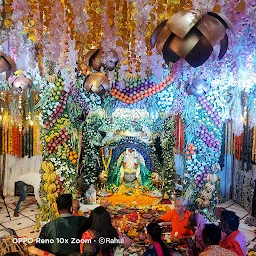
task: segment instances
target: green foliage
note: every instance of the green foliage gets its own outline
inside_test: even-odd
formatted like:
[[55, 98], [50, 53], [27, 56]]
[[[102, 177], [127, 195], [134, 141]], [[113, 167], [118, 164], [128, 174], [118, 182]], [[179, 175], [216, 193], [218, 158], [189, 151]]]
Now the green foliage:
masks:
[[82, 163], [84, 167], [84, 174], [85, 187], [88, 188], [90, 184], [94, 183], [96, 181], [101, 169], [100, 168], [100, 162], [99, 147], [101, 146], [102, 140], [103, 139], [99, 131], [99, 127], [102, 125], [102, 121], [98, 115], [92, 115], [87, 117], [83, 131], [83, 142]]
[[164, 180], [164, 187], [165, 193], [166, 191], [169, 196], [173, 191], [174, 193], [175, 183], [175, 175], [176, 173], [174, 163], [174, 153], [173, 155], [175, 139], [174, 136], [174, 122], [172, 118], [168, 118], [165, 120], [164, 127], [164, 131], [162, 135], [161, 146], [162, 146], [163, 154], [162, 173], [160, 173]]
[[149, 144], [152, 149], [153, 154], [151, 156], [154, 163], [155, 168], [156, 172], [160, 173], [162, 166], [162, 164], [158, 158], [157, 151], [155, 145], [156, 139], [161, 135], [158, 133], [152, 133], [150, 138], [149, 140]]

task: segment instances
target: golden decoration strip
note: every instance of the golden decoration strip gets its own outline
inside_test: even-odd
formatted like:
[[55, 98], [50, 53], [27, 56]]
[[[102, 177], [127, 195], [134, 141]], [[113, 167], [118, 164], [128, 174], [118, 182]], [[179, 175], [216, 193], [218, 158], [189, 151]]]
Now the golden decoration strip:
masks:
[[[142, 34], [143, 40], [146, 40], [146, 49], [141, 50], [147, 55], [152, 55], [149, 43], [149, 38], [157, 24], [171, 17], [174, 13], [191, 8], [192, 4], [192, 0], [151, 0], [143, 2], [139, 0], [135, 1], [123, 0], [88, 0], [83, 3], [78, 1], [81, 5], [80, 8], [76, 8], [71, 0], [54, 0], [50, 1], [42, 0], [27, 0], [29, 8], [29, 14], [24, 11], [22, 20], [24, 27], [23, 33], [27, 35], [30, 40], [37, 43], [37, 52], [39, 69], [43, 74], [43, 59], [51, 56], [45, 55], [51, 53], [47, 47], [53, 48], [52, 44], [56, 35], [56, 20], [61, 23], [61, 28], [66, 31], [58, 31], [61, 35], [57, 35], [60, 39], [60, 46], [55, 46], [61, 48], [60, 59], [64, 60], [68, 55], [69, 48], [68, 41], [68, 36], [75, 41], [75, 49], [78, 53], [78, 67], [84, 67], [85, 62], [84, 55], [88, 50], [102, 47], [106, 41], [110, 41], [119, 54], [121, 66], [124, 65], [123, 70], [131, 72], [135, 74], [143, 68], [145, 64], [141, 63], [141, 52], [135, 51], [138, 44], [138, 35]], [[10, 19], [12, 12], [12, 0], [8, 0], [3, 7], [2, 16], [5, 20], [6, 26], [10, 26], [12, 23]], [[85, 14], [85, 18], [77, 23], [77, 18], [81, 12]], [[78, 31], [75, 26], [79, 26], [79, 22], [85, 25], [85, 30], [80, 29]], [[149, 7], [148, 15], [142, 14]], [[108, 33], [109, 28], [112, 32], [113, 36]], [[143, 21], [143, 28], [139, 25]]]

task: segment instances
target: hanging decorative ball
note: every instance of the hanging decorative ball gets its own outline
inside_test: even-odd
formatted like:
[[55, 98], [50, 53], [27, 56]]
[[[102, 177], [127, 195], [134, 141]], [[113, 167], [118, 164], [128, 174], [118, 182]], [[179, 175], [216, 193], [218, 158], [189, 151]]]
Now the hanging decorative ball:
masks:
[[189, 83], [186, 87], [186, 91], [188, 95], [193, 95], [197, 97], [203, 95], [207, 94], [209, 92], [210, 88], [205, 81], [205, 80], [198, 78], [196, 79], [194, 79], [190, 85]]
[[102, 74], [104, 73], [96, 72], [98, 73], [92, 73], [85, 78], [83, 85], [84, 89], [88, 92], [96, 93], [97, 95], [101, 96], [105, 94], [106, 92], [111, 90], [111, 86], [106, 75]]
[[32, 87], [32, 80], [31, 80], [28, 78], [23, 75], [25, 74], [20, 74], [12, 83], [14, 91], [15, 90], [26, 90]]
[[105, 51], [102, 49], [91, 49], [93, 50], [89, 50], [85, 57], [87, 65], [92, 67], [94, 70], [99, 71], [100, 71], [101, 67], [102, 67], [110, 71], [114, 70], [119, 60], [117, 52], [113, 49], [107, 50], [109, 51]]
[[6, 72], [6, 80], [12, 75], [13, 75], [16, 70], [16, 64], [13, 59], [12, 60], [9, 56], [2, 52], [0, 52], [0, 74], [4, 72]]
[[170, 62], [175, 63], [181, 58], [185, 59], [192, 67], [197, 67], [202, 65], [210, 56], [214, 49], [214, 54], [218, 56], [219, 59], [222, 59], [226, 52], [228, 47], [228, 38], [226, 34], [226, 29], [230, 29], [233, 33], [233, 28], [232, 24], [224, 15], [213, 12], [209, 12], [202, 16], [199, 10], [186, 10], [174, 14], [169, 20], [165, 21], [158, 25], [151, 36], [150, 42], [152, 48], [156, 47], [158, 53], [163, 55], [164, 60], [168, 64]]

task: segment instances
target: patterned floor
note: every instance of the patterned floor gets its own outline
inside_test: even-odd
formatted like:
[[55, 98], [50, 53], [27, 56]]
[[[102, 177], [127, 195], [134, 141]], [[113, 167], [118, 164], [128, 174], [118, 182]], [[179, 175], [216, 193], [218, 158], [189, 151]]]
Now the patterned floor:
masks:
[[[20, 212], [20, 217], [13, 217], [14, 210], [15, 206], [13, 203], [18, 200], [18, 197], [6, 197], [5, 200], [11, 215], [11, 221], [9, 218], [5, 207], [1, 198], [0, 201], [0, 230], [2, 227], [11, 228], [15, 230], [19, 236], [30, 238], [36, 238], [39, 234], [39, 230], [35, 228], [36, 220], [36, 216], [38, 209], [36, 205], [22, 206]], [[232, 200], [227, 200], [217, 206], [219, 207], [223, 207], [227, 209], [235, 212], [240, 218], [240, 230], [243, 231], [247, 239], [247, 249], [253, 248], [256, 244], [256, 236], [254, 232], [253, 232], [256, 228], [256, 227], [250, 226], [244, 223], [247, 216], [250, 216], [250, 214]]]

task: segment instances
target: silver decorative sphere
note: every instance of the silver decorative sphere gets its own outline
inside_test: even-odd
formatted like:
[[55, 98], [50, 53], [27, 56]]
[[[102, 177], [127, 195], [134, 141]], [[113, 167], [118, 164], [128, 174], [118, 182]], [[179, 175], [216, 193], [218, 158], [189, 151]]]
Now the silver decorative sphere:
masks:
[[209, 92], [210, 88], [205, 81], [205, 80], [198, 78], [193, 80], [192, 84], [188, 84], [186, 87], [186, 91], [188, 95], [193, 95], [197, 97], [203, 95], [207, 94]]

